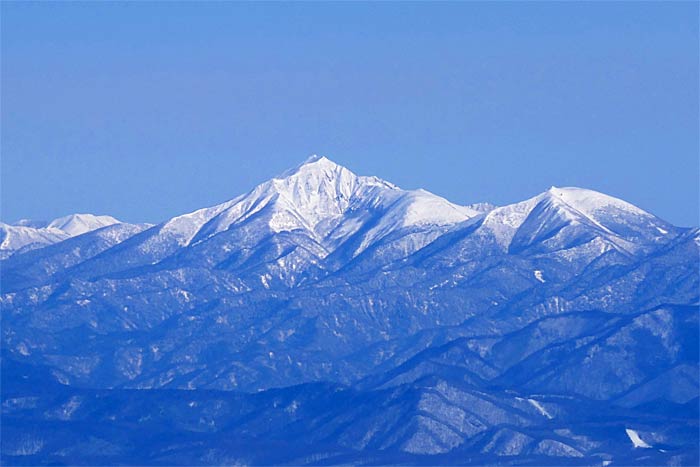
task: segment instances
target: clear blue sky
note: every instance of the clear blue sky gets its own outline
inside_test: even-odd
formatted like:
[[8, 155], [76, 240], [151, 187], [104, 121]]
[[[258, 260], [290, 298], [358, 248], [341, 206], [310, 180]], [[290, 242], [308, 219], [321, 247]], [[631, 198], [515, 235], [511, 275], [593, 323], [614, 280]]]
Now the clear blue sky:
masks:
[[155, 221], [229, 199], [319, 152], [359, 173], [377, 175], [406, 188], [424, 188], [462, 204], [484, 201], [502, 204], [523, 200], [552, 186], [583, 186], [621, 197], [678, 225], [698, 225], [699, 172], [698, 67], [698, 3], [629, 2], [431, 3], [88, 3], [68, 2], [2, 3], [2, 220], [47, 219], [73, 212], [107, 213], [128, 221]]

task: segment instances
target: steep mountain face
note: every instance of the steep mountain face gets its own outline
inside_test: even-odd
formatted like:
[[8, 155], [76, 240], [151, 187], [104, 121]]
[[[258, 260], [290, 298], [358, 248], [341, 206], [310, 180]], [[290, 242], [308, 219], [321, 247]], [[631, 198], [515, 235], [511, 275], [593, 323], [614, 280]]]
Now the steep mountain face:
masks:
[[[123, 224], [112, 218], [78, 215], [41, 225], [2, 226], [9, 254], [0, 264], [2, 275], [3, 463], [173, 464], [280, 463], [525, 464], [693, 464], [698, 462], [698, 307], [700, 231], [673, 226], [624, 201], [591, 190], [555, 187], [526, 201], [501, 207], [484, 204], [461, 207], [423, 190], [406, 191], [378, 178], [359, 176], [325, 158], [316, 157], [230, 201], [151, 226]], [[145, 425], [144, 432], [131, 432], [135, 422]]]

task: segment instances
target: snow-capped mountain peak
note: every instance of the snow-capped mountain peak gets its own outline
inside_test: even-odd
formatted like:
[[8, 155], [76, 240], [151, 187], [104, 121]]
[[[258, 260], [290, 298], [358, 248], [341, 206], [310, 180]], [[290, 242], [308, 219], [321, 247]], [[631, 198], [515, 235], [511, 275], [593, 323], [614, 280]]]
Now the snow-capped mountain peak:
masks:
[[403, 190], [391, 183], [374, 176], [359, 176], [348, 169], [323, 156], [314, 155], [298, 166], [280, 177], [270, 181], [274, 191], [282, 196], [304, 215], [306, 219], [312, 218], [312, 226], [327, 218], [345, 214], [350, 210], [356, 211], [377, 208], [388, 208], [393, 207], [395, 211], [400, 211], [404, 214], [401, 219], [394, 219], [401, 225], [407, 226], [424, 223], [433, 224], [441, 224], [459, 222], [479, 214], [476, 210], [456, 205], [423, 189], [411, 190]]
[[384, 189], [397, 190], [397, 187], [376, 177], [367, 177], [359, 176], [343, 166], [339, 165], [325, 157], [313, 156], [303, 163], [290, 171], [285, 172], [282, 177], [272, 179], [261, 186], [265, 192], [278, 194], [297, 209], [312, 226], [327, 218], [342, 215], [356, 198], [373, 187]]
[[575, 209], [588, 217], [593, 217], [603, 212], [613, 210], [625, 211], [631, 214], [643, 216], [651, 216], [650, 214], [631, 204], [608, 195], [592, 190], [575, 187], [557, 187], [553, 186], [542, 195], [544, 195], [562, 202]]
[[0, 258], [6, 258], [21, 249], [27, 250], [41, 247], [59, 242], [71, 237], [83, 234], [100, 228], [119, 223], [118, 219], [108, 216], [97, 216], [90, 214], [74, 214], [55, 219], [49, 223], [43, 222], [36, 222], [24, 219], [12, 225], [0, 223]]
[[302, 173], [323, 172], [327, 173], [332, 172], [350, 171], [346, 168], [336, 163], [325, 156], [312, 155], [300, 164], [290, 169], [285, 170], [282, 174], [273, 178], [278, 179], [286, 179], [292, 177], [296, 174]]
[[552, 187], [544, 195], [583, 217], [601, 229], [611, 234], [625, 239], [644, 243], [653, 242], [670, 237], [677, 230], [674, 226], [634, 205], [620, 199], [592, 190], [573, 187], [562, 188]]
[[553, 186], [544, 192], [525, 201], [497, 208], [487, 214], [484, 225], [495, 237], [497, 242], [503, 247], [508, 247], [518, 231], [521, 240], [527, 229], [527, 237], [535, 238], [558, 230], [567, 225], [575, 226], [585, 224], [621, 247], [632, 248], [627, 242], [632, 241], [638, 245], [657, 241], [676, 229], [673, 226], [645, 211], [629, 203], [605, 194], [592, 190], [575, 187], [559, 187]]
[[71, 236], [75, 236], [104, 227], [115, 224], [120, 223], [120, 221], [110, 216], [98, 216], [91, 214], [72, 214], [67, 216], [56, 218], [47, 225], [47, 228], [54, 228], [59, 229], [67, 233]]
[[0, 223], [0, 260], [10, 256], [20, 249], [30, 249], [37, 248], [59, 242], [71, 236], [64, 231], [54, 228], [37, 228], [20, 225], [12, 225]]
[[373, 176], [358, 176], [350, 170], [332, 161], [326, 157], [313, 155], [301, 164], [277, 177], [261, 185], [274, 190], [286, 196], [296, 204], [313, 203], [323, 197], [339, 198], [339, 200], [348, 200], [359, 187], [375, 187], [398, 190], [398, 186]]
[[[443, 225], [457, 223], [479, 214], [473, 209], [455, 205], [424, 190], [406, 191], [389, 182], [373, 176], [360, 176], [323, 156], [313, 156], [301, 164], [281, 175], [259, 185], [247, 194], [229, 202], [227, 207], [207, 222], [192, 241], [197, 242], [228, 229], [259, 213], [264, 213], [270, 231], [277, 232], [301, 229], [308, 231], [318, 241], [324, 243], [324, 239], [333, 232], [333, 243], [337, 245], [339, 232], [344, 232], [343, 237], [352, 233], [363, 223], [371, 212], [385, 213], [384, 219], [380, 223], [382, 231], [419, 224]], [[346, 229], [339, 226], [347, 220], [355, 227]]]

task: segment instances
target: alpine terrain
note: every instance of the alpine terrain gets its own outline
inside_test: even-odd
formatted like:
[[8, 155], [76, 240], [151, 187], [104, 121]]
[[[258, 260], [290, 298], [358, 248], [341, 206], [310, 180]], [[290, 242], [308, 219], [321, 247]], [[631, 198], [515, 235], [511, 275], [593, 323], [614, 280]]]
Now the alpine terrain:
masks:
[[424, 190], [408, 191], [375, 177], [359, 176], [323, 157], [316, 157], [232, 200], [151, 225], [123, 223], [111, 217], [76, 214], [47, 223], [28, 221], [0, 225], [2, 385], [1, 461], [3, 465], [589, 465], [699, 465], [699, 303], [700, 229], [677, 227], [624, 201], [588, 189], [555, 187], [517, 204], [459, 206]]

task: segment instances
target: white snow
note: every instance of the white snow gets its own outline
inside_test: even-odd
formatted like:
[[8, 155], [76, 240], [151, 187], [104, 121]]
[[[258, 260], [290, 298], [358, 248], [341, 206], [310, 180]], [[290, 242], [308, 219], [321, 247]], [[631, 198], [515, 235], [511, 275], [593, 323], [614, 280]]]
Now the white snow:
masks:
[[[560, 240], [543, 237], [553, 244], [557, 242], [566, 245], [566, 232], [576, 232], [576, 226], [584, 225], [598, 230], [596, 239], [600, 239], [598, 256], [609, 249], [615, 249], [623, 253], [633, 253], [643, 246], [639, 240], [660, 241], [657, 235], [650, 235], [649, 229], [667, 230], [667, 224], [654, 216], [631, 204], [616, 198], [591, 190], [573, 187], [561, 188], [554, 187], [530, 199], [517, 203], [493, 209], [485, 217], [474, 237], [492, 241], [507, 251], [517, 233], [522, 244], [535, 243], [543, 239], [537, 238], [547, 232], [549, 228], [559, 230]], [[560, 228], [571, 224], [574, 229]], [[564, 249], [560, 253], [565, 255], [569, 249]], [[531, 217], [535, 212], [537, 217]]]
[[626, 428], [626, 432], [628, 436], [632, 442], [635, 448], [651, 448], [652, 446], [643, 441], [640, 437], [637, 431], [632, 429]]
[[458, 223], [469, 219], [479, 214], [479, 212], [467, 207], [455, 205], [442, 198], [422, 189], [413, 191], [409, 191], [404, 197], [402, 208], [402, 226], [408, 226], [426, 224], [442, 225]]
[[168, 236], [174, 239], [181, 245], [185, 246], [189, 244], [202, 227], [214, 217], [220, 213], [236, 201], [236, 199], [211, 207], [200, 209], [193, 212], [175, 217], [158, 226], [160, 235], [152, 240], [147, 241], [147, 244], [143, 246], [148, 249], [156, 244], [161, 240], [163, 236]]
[[527, 399], [530, 404], [534, 407], [544, 416], [549, 419], [553, 418], [551, 414], [543, 407], [541, 403], [533, 399]]
[[[223, 204], [174, 219], [165, 224], [163, 229], [182, 238], [181, 244], [196, 244], [255, 218], [256, 229], [265, 229], [275, 233], [302, 230], [319, 243], [327, 251], [318, 253], [325, 256], [369, 223], [375, 224], [364, 235], [355, 254], [359, 253], [372, 243], [398, 229], [425, 226], [451, 226], [482, 214], [472, 208], [456, 205], [424, 190], [407, 191], [376, 177], [360, 176], [324, 157], [314, 156], [297, 167], [256, 187], [248, 193]], [[423, 246], [418, 244], [405, 246], [413, 249]], [[378, 220], [374, 217], [374, 213], [381, 213]]]
[[0, 223], [0, 237], [2, 240], [0, 243], [0, 250], [14, 251], [24, 247], [33, 246], [43, 246], [59, 242], [70, 237], [70, 235], [60, 229], [52, 228], [37, 228], [21, 226], [16, 226]]
[[22, 342], [17, 347], [18, 352], [22, 355], [25, 356], [29, 356], [31, 353], [28, 348], [26, 344]]
[[535, 270], [534, 273], [535, 278], [542, 283], [546, 282], [545, 281], [544, 277], [543, 279], [543, 274], [541, 270]]
[[286, 412], [288, 413], [295, 414], [299, 406], [299, 403], [295, 400], [293, 400], [285, 409]]
[[314, 156], [302, 164], [278, 177], [272, 179], [259, 185], [248, 193], [232, 200], [214, 217], [211, 223], [197, 235], [196, 241], [212, 236], [246, 220], [264, 210], [268, 218], [268, 226], [274, 232], [288, 231], [302, 228], [324, 237], [347, 211], [359, 191], [370, 191], [377, 188], [385, 190], [398, 190], [398, 188], [375, 177], [361, 177], [323, 157]]
[[[252, 249], [271, 233], [298, 232], [312, 240], [306, 247], [310, 258], [279, 257], [279, 268], [282, 272], [274, 275], [293, 285], [295, 277], [286, 278], [285, 272], [302, 270], [306, 264], [326, 258], [352, 238], [350, 257], [357, 256], [382, 239], [390, 238], [380, 254], [406, 257], [455, 227], [483, 221], [474, 236], [479, 242], [484, 236], [506, 249], [535, 207], [544, 200], [550, 201], [555, 217], [595, 225], [604, 230], [605, 241], [594, 239], [589, 246], [599, 254], [616, 245], [624, 243], [595, 216], [602, 212], [608, 220], [610, 206], [614, 208], [612, 218], [621, 212], [652, 216], [625, 202], [594, 191], [577, 188], [554, 188], [523, 202], [495, 209], [491, 206], [476, 208], [457, 205], [424, 190], [404, 190], [376, 177], [360, 176], [324, 157], [313, 156], [297, 167], [259, 185], [249, 192], [226, 202], [176, 217], [152, 228], [134, 248], [154, 256], [150, 261], [154, 264], [177, 249], [186, 246], [194, 246], [225, 231], [231, 231], [233, 240], [225, 239], [218, 245], [218, 252]], [[61, 241], [71, 236], [120, 222], [112, 217], [87, 214], [76, 214], [51, 221], [45, 228], [39, 223], [23, 221], [21, 226], [0, 225], [0, 256], [31, 244], [42, 246]], [[264, 288], [271, 287], [272, 276], [262, 275], [259, 280]], [[532, 272], [539, 282], [546, 282], [542, 270], [536, 270]], [[651, 224], [663, 233], [665, 224]], [[186, 301], [190, 298], [185, 291], [181, 295]], [[574, 253], [567, 249], [559, 254]]]
[[73, 214], [68, 216], [55, 219], [46, 225], [26, 220], [20, 221], [14, 225], [0, 223], [0, 251], [13, 252], [22, 248], [36, 248], [60, 242], [71, 237], [121, 222], [111, 216], [97, 216], [90, 214]]
[[183, 298], [185, 302], [189, 302], [191, 299], [191, 294], [187, 291], [180, 289], [177, 290], [177, 295]]
[[63, 231], [71, 236], [75, 236], [104, 227], [115, 224], [120, 223], [120, 221], [110, 216], [98, 216], [90, 214], [74, 214], [55, 219], [48, 224], [47, 229], [55, 228]]
[[498, 244], [504, 248], [507, 248], [516, 232], [528, 216], [533, 209], [541, 199], [542, 195], [517, 203], [497, 208], [490, 211], [485, 217], [482, 229], [490, 232]]
[[604, 209], [614, 208], [632, 213], [638, 215], [649, 216], [649, 214], [637, 207], [631, 204], [616, 198], [591, 190], [574, 187], [565, 187], [561, 188], [555, 187], [551, 187], [547, 193], [553, 197], [559, 199], [587, 216], [595, 218], [596, 214]]

